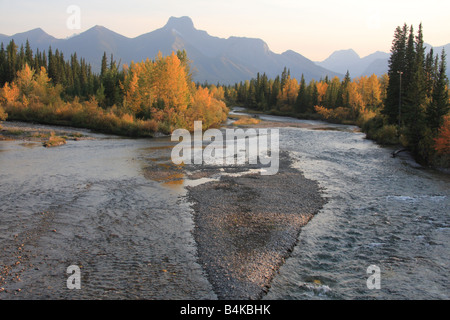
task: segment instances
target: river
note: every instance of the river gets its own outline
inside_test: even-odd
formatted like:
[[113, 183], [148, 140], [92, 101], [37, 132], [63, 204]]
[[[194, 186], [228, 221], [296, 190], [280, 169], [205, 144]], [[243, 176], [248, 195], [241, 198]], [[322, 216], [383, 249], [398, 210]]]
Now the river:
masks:
[[[395, 158], [391, 156], [393, 150], [381, 147], [369, 140], [353, 126], [337, 125], [325, 125], [323, 129], [283, 129], [279, 144], [296, 156], [298, 169], [303, 171], [306, 177], [319, 182], [328, 201], [324, 207], [301, 232], [298, 243], [293, 253], [274, 280], [267, 299], [450, 299], [450, 176], [418, 166], [407, 153]], [[379, 288], [369, 289], [366, 281], [374, 273], [368, 273], [368, 267], [373, 265], [379, 268]], [[281, 118], [265, 116], [266, 120], [279, 120]]]
[[[165, 184], [157, 179], [149, 179], [145, 173], [163, 158], [159, 152], [171, 144], [168, 138], [142, 139], [128, 139], [86, 132], [93, 140], [71, 141], [61, 147], [46, 149], [39, 144], [20, 141], [0, 141], [0, 242], [1, 286], [0, 299], [216, 299], [215, 295], [202, 267], [198, 264], [197, 249], [192, 233], [193, 227], [192, 210], [183, 184]], [[328, 203], [302, 230], [295, 249], [274, 278], [266, 299], [449, 299], [450, 247], [450, 180], [448, 176], [416, 165], [406, 154], [396, 158], [391, 157], [392, 150], [378, 146], [352, 127], [266, 116], [270, 121], [296, 121], [314, 126], [310, 128], [280, 128], [280, 148], [289, 152], [296, 161], [295, 165], [308, 178], [319, 182]], [[81, 266], [81, 290], [68, 290], [66, 268], [71, 265]], [[379, 267], [380, 289], [369, 289], [367, 268], [373, 264]]]

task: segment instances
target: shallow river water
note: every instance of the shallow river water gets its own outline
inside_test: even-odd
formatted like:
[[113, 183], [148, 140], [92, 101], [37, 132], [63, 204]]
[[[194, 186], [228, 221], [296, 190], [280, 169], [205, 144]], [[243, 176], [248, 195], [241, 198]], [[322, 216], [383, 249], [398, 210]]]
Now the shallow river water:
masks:
[[[0, 148], [0, 288], [0, 299], [105, 299], [216, 299], [213, 290], [197, 260], [196, 246], [192, 233], [193, 227], [192, 210], [183, 185], [169, 186], [145, 177], [144, 173], [158, 157], [158, 150], [170, 145], [169, 138], [141, 139], [124, 139], [111, 136], [88, 133], [94, 140], [70, 141], [62, 147], [47, 149], [38, 144], [19, 141], [0, 141]], [[450, 180], [448, 176], [416, 166], [407, 156], [392, 158], [390, 149], [379, 147], [349, 126], [322, 125], [326, 130], [299, 128], [280, 128], [280, 149], [289, 151], [306, 177], [318, 181], [328, 202], [301, 232], [296, 248], [274, 279], [266, 299], [450, 299], [450, 245]], [[66, 269], [71, 265], [81, 266], [81, 290], [68, 290]], [[367, 268], [373, 264], [379, 267], [380, 289], [369, 289]], [[281, 120], [273, 116], [270, 120]]]
[[[292, 256], [281, 269], [279, 275], [275, 278], [267, 298], [274, 299], [450, 299], [450, 176], [431, 170], [420, 168], [406, 153], [392, 159], [392, 150], [383, 148], [368, 140], [352, 126], [328, 126], [329, 130], [283, 129], [279, 145], [292, 152], [297, 161], [296, 165], [308, 178], [318, 181], [328, 202], [325, 206], [302, 231]], [[372, 277], [368, 287], [367, 281], [374, 273], [368, 270], [369, 266], [378, 266], [377, 288]]]

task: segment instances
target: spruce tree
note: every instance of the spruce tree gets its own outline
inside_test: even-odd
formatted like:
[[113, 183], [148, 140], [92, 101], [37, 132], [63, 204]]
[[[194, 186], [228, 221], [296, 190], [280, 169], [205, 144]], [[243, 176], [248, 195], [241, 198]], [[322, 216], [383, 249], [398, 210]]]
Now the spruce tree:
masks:
[[18, 48], [14, 41], [15, 40], [11, 40], [6, 49], [7, 60], [5, 74], [5, 78], [6, 82], [10, 82], [14, 80], [17, 71], [16, 67], [17, 59], [17, 48]]
[[6, 75], [7, 65], [7, 58], [3, 43], [1, 43], [0, 48], [0, 87], [3, 87], [5, 82], [7, 81]]
[[25, 47], [25, 64], [26, 62], [29, 66], [33, 66], [34, 64], [33, 52], [32, 50], [29, 42], [28, 39], [27, 39]]
[[108, 69], [107, 62], [107, 57], [106, 52], [104, 52], [101, 63], [101, 69], [100, 78], [103, 78], [105, 75]]
[[311, 104], [310, 109], [311, 111], [314, 106], [318, 105], [319, 95], [316, 82], [314, 80], [312, 83]]
[[435, 71], [434, 62], [434, 56], [433, 47], [432, 49], [431, 47], [429, 52], [426, 56], [425, 63], [425, 76], [427, 95], [428, 98], [431, 98], [433, 90], [435, 80], [437, 75]]
[[301, 78], [299, 91], [297, 97], [297, 99], [295, 105], [296, 111], [299, 113], [306, 113], [307, 109], [307, 103], [306, 88], [306, 84], [305, 79], [303, 73], [301, 77]]
[[402, 27], [398, 26], [395, 31], [394, 38], [391, 49], [391, 55], [389, 60], [388, 79], [389, 77], [386, 93], [385, 105], [381, 112], [386, 115], [387, 119], [390, 124], [397, 124], [399, 120], [399, 107], [401, 100], [401, 94], [400, 81], [402, 76], [405, 71], [406, 63], [405, 64], [406, 47], [408, 28], [405, 23]]
[[415, 39], [415, 58], [411, 57], [412, 61], [407, 61], [411, 66], [411, 79], [406, 89], [405, 96], [404, 113], [403, 117], [405, 126], [407, 130], [406, 134], [408, 142], [413, 152], [417, 154], [420, 152], [418, 148], [421, 141], [424, 138], [426, 130], [425, 114], [426, 104], [426, 83], [424, 65], [425, 67], [425, 51], [422, 31], [422, 27], [420, 24], [418, 33]]
[[448, 87], [448, 80], [446, 74], [446, 55], [444, 49], [443, 49], [441, 54], [441, 58], [439, 68], [439, 72], [433, 88], [433, 92], [431, 97], [431, 101], [427, 109], [426, 115], [427, 119], [427, 123], [428, 127], [432, 130], [433, 135], [436, 135], [439, 129], [443, 123], [444, 117], [449, 111], [449, 99], [447, 87]]

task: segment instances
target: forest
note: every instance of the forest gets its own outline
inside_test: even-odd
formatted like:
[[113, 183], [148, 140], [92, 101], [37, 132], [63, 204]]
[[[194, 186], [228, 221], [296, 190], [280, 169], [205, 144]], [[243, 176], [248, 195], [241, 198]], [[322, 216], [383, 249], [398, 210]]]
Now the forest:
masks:
[[38, 51], [33, 53], [28, 42], [19, 49], [13, 39], [5, 48], [2, 42], [0, 49], [0, 120], [9, 119], [13, 120], [32, 121], [49, 124], [67, 125], [92, 129], [103, 132], [131, 136], [152, 136], [157, 132], [168, 134], [178, 127], [192, 130], [194, 120], [203, 120], [204, 129], [209, 127], [218, 126], [227, 118], [228, 110], [219, 92], [198, 86], [193, 82], [188, 59], [185, 51], [174, 52], [168, 56], [158, 55], [155, 59], [119, 66], [112, 56], [108, 59], [105, 53], [101, 59], [101, 72], [97, 74], [92, 73], [92, 67], [74, 53], [67, 61], [62, 53], [50, 47], [47, 53]]
[[348, 72], [342, 80], [337, 77], [312, 80], [306, 83], [302, 74], [300, 81], [291, 76], [289, 69], [284, 69], [280, 76], [270, 80], [265, 74], [257, 74], [256, 78], [229, 86], [222, 86], [227, 104], [238, 105], [260, 112], [278, 115], [286, 115], [306, 119], [320, 119], [332, 122], [358, 125], [368, 137], [384, 145], [399, 145], [412, 152], [419, 163], [441, 167], [450, 167], [450, 139], [449, 88], [446, 73], [446, 55], [444, 51], [435, 55], [432, 49], [426, 54], [421, 24], [416, 35], [413, 27], [405, 25], [396, 29], [392, 45], [388, 73], [379, 77], [375, 75], [352, 78]]

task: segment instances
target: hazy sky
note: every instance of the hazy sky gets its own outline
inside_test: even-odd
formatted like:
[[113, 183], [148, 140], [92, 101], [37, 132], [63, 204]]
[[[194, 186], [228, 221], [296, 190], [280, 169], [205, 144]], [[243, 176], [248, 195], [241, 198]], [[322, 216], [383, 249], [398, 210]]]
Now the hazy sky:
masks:
[[[412, 24], [416, 30], [421, 21], [423, 25], [425, 42], [435, 46], [439, 46], [450, 43], [450, 0], [377, 0], [373, 1], [355, 0], [310, 0], [306, 1], [290, 0], [199, 0], [192, 1], [170, 0], [159, 1], [131, 0], [124, 1], [111, 0], [0, 0], [0, 33], [10, 35], [40, 27], [54, 37], [64, 38], [73, 34], [82, 32], [96, 25], [101, 25], [128, 37], [135, 37], [164, 26], [170, 16], [187, 16], [191, 17], [197, 29], [206, 30], [210, 35], [225, 38], [232, 36], [255, 37], [265, 40], [272, 51], [279, 53], [292, 49], [315, 61], [322, 60], [336, 50], [352, 48], [362, 57], [379, 50], [389, 53], [395, 28], [403, 23]], [[80, 8], [80, 29], [72, 30], [67, 27], [67, 21], [72, 15], [67, 10], [72, 4]]]

